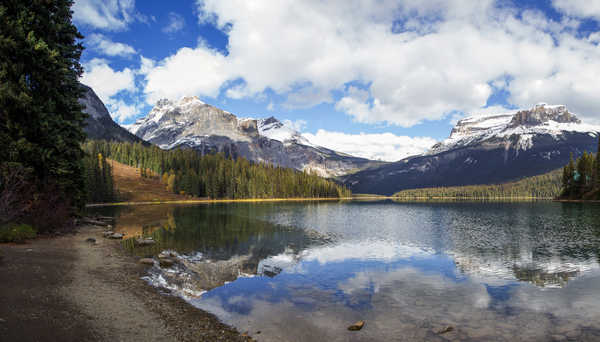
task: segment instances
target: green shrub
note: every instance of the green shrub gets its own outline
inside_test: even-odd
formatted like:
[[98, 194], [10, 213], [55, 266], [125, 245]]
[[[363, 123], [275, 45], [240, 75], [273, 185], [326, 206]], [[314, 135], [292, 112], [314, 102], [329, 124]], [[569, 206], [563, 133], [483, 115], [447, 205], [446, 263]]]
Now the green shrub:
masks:
[[23, 242], [27, 239], [35, 238], [37, 233], [35, 229], [29, 225], [25, 224], [8, 224], [0, 227], [0, 242]]

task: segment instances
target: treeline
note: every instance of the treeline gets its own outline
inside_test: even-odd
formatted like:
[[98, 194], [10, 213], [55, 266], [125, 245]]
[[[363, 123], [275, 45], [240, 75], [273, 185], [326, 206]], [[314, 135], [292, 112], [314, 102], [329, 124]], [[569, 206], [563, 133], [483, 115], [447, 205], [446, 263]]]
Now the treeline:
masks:
[[112, 169], [111, 165], [107, 162], [106, 158], [98, 148], [97, 144], [89, 143], [85, 143], [84, 148], [85, 156], [83, 160], [85, 176], [86, 202], [90, 203], [109, 202], [117, 200]]
[[261, 163], [252, 163], [243, 158], [232, 159], [220, 154], [202, 156], [192, 149], [181, 149], [166, 151], [154, 146], [147, 147], [139, 143], [123, 143], [100, 141], [87, 141], [84, 149], [133, 167], [140, 168], [142, 177], [159, 176], [167, 189], [175, 193], [200, 197], [236, 199], [249, 198], [291, 198], [295, 197], [316, 198], [346, 197], [351, 195], [350, 190], [331, 181], [313, 174]]
[[[563, 168], [562, 177], [562, 189], [560, 194], [560, 198], [565, 199], [576, 199], [593, 200], [600, 199], [600, 158], [598, 158], [598, 154], [588, 153], [584, 151], [583, 155], [575, 160], [571, 154], [570, 162]], [[598, 147], [600, 152], [600, 137]]]
[[83, 92], [78, 81], [83, 71], [79, 61], [83, 48], [81, 41], [83, 37], [72, 23], [71, 1], [14, 1], [0, 1], [0, 212], [0, 233], [5, 236], [12, 234], [19, 227], [32, 226], [22, 230], [43, 232], [65, 227], [71, 222], [72, 214], [85, 203], [82, 141], [86, 140], [83, 127], [86, 116], [77, 100]]
[[539, 199], [546, 198], [554, 198], [560, 194], [561, 190], [561, 170], [560, 169], [544, 174], [526, 178], [518, 181], [494, 185], [474, 185], [464, 186], [428, 188], [405, 190], [399, 192], [393, 195], [399, 198], [415, 199], [417, 198], [428, 199], [442, 198], [471, 199], [500, 199], [535, 198]]

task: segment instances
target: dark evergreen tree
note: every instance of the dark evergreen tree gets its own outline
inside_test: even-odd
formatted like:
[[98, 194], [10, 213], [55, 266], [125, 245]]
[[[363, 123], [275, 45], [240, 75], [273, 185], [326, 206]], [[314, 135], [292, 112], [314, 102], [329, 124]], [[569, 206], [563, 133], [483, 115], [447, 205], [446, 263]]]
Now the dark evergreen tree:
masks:
[[15, 162], [32, 169], [38, 186], [38, 192], [43, 191], [42, 185], [53, 184], [62, 194], [62, 199], [74, 205], [82, 205], [84, 201], [84, 178], [81, 143], [86, 139], [82, 129], [85, 116], [77, 99], [83, 94], [77, 79], [83, 73], [79, 61], [83, 47], [77, 40], [83, 38], [71, 21], [71, 0], [3, 0], [0, 4], [0, 115], [0, 163]]

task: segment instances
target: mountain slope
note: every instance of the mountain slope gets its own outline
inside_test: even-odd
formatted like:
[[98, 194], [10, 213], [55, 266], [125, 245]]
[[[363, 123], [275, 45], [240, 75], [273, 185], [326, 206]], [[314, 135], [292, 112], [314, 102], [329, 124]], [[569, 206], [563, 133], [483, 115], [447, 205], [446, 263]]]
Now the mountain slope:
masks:
[[342, 177], [343, 182], [356, 193], [391, 194], [406, 189], [484, 184], [496, 184], [542, 174], [561, 167], [568, 163], [570, 152], [579, 157], [585, 150], [592, 151], [596, 148], [598, 134], [600, 127], [584, 124], [564, 106], [551, 106], [540, 104], [531, 109], [510, 113], [480, 117], [473, 117], [460, 120], [452, 131], [449, 138], [435, 145], [426, 154], [407, 158], [397, 162]]
[[92, 88], [82, 84], [81, 86], [86, 90], [83, 97], [79, 99], [79, 103], [86, 107], [82, 110], [90, 116], [85, 121], [84, 131], [87, 135], [88, 139], [101, 140], [111, 140], [123, 142], [138, 142], [142, 140], [114, 122], [105, 106], [95, 93]]
[[297, 132], [272, 117], [265, 119], [238, 118], [230, 113], [202, 102], [196, 97], [184, 97], [180, 101], [160, 100], [147, 116], [125, 127], [139, 137], [164, 149], [191, 148], [206, 153], [223, 152], [234, 157], [240, 156], [255, 162], [263, 162], [286, 167], [314, 172], [325, 177], [338, 176], [381, 163], [362, 158], [353, 157], [311, 144]]

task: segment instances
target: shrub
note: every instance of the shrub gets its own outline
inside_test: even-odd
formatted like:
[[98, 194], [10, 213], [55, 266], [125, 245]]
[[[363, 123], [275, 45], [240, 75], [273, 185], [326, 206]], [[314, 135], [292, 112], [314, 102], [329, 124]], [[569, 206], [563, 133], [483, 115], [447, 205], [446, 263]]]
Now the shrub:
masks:
[[27, 239], [31, 239], [36, 237], [37, 233], [35, 229], [29, 225], [25, 224], [8, 224], [0, 227], [0, 242], [16, 242], [18, 243], [23, 242]]

